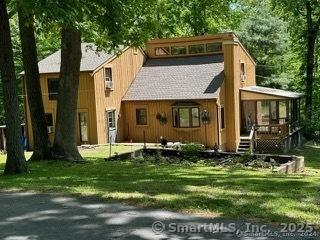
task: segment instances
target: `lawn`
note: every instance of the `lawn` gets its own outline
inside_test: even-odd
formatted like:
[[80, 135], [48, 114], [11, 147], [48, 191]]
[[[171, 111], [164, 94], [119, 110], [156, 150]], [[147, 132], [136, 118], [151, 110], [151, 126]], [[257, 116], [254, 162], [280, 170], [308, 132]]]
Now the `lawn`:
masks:
[[[284, 175], [273, 173], [269, 171], [230, 169], [197, 165], [192, 166], [180, 165], [154, 165], [142, 163], [126, 162], [106, 162], [102, 159], [109, 153], [107, 147], [94, 150], [87, 150], [81, 152], [88, 160], [87, 164], [72, 164], [64, 162], [29, 163], [30, 174], [19, 176], [0, 176], [0, 189], [7, 189], [34, 190], [44, 192], [57, 192], [81, 195], [90, 195], [112, 201], [117, 201], [151, 207], [216, 216], [249, 219], [260, 219], [267, 222], [306, 222], [320, 226], [320, 147], [308, 145], [293, 152], [306, 157], [307, 168], [305, 173], [297, 175]], [[121, 152], [130, 151], [132, 147], [115, 147], [113, 152]], [[4, 155], [0, 161], [0, 172], [4, 167]]]

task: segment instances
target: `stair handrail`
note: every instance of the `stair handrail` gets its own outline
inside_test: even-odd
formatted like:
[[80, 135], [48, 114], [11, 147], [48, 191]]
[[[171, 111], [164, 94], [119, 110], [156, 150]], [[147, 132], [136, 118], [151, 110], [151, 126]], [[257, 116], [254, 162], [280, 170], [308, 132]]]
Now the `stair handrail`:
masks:
[[249, 134], [250, 144], [250, 153], [253, 154], [254, 150], [254, 143], [255, 135], [256, 127], [254, 123], [252, 127], [251, 126], [250, 136]]

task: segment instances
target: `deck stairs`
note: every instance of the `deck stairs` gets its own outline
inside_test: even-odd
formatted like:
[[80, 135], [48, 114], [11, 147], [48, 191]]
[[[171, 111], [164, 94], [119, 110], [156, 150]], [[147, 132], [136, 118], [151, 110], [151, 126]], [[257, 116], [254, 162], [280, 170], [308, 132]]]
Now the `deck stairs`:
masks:
[[250, 151], [250, 137], [240, 137], [240, 142], [238, 146], [237, 151], [239, 153], [244, 153]]

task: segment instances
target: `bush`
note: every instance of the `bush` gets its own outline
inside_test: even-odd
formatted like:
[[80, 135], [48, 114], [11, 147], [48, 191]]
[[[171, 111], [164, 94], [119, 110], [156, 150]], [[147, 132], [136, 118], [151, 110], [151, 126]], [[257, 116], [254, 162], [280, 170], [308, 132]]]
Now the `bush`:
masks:
[[241, 155], [240, 159], [240, 163], [244, 163], [243, 164], [253, 161], [253, 159], [254, 159], [252, 154], [248, 151], [249, 152], [246, 152], [242, 155]]
[[189, 144], [182, 145], [181, 151], [183, 156], [185, 160], [188, 160], [193, 162], [197, 162], [199, 159], [200, 154], [204, 149], [205, 148], [201, 145], [192, 143], [187, 143]]

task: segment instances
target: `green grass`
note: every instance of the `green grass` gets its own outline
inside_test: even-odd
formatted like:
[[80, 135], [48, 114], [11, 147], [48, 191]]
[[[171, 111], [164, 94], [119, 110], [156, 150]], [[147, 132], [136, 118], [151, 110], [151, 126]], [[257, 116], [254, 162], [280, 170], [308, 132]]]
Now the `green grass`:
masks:
[[[219, 167], [174, 165], [156, 165], [127, 162], [105, 162], [102, 158], [108, 154], [108, 148], [100, 148], [95, 151], [89, 150], [82, 151], [83, 156], [89, 160], [87, 164], [72, 164], [64, 162], [51, 162], [29, 163], [30, 174], [18, 176], [0, 176], [0, 189], [6, 189], [33, 190], [43, 192], [55, 192], [80, 195], [90, 195], [108, 200], [159, 208], [210, 215], [238, 218], [259, 219], [269, 222], [306, 222], [320, 226], [320, 146], [306, 146], [293, 152], [305, 156], [307, 168], [305, 173], [297, 175], [284, 175], [272, 173], [270, 170], [264, 171], [229, 169]], [[130, 147], [115, 147], [114, 151], [119, 152], [131, 151]], [[4, 157], [0, 159], [0, 172], [4, 167]]]

